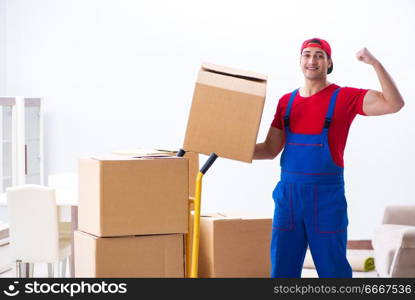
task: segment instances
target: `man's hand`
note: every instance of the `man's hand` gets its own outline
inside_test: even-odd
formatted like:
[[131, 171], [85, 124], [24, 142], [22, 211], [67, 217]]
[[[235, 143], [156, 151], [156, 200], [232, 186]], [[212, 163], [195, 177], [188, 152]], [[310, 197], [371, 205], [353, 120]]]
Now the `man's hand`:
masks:
[[253, 159], [273, 159], [280, 153], [284, 146], [285, 140], [284, 131], [277, 128], [270, 126], [266, 139], [263, 143], [256, 144]]
[[375, 65], [378, 61], [369, 51], [368, 49], [364, 48], [357, 52], [356, 56], [358, 60], [370, 65]]

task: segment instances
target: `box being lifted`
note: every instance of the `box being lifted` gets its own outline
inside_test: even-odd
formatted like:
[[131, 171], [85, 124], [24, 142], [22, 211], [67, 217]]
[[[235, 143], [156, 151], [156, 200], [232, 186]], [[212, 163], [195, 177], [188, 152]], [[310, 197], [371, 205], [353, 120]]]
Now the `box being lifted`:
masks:
[[196, 83], [185, 136], [184, 145], [185, 150], [209, 155], [213, 152], [222, 157], [251, 163], [264, 106], [266, 91], [267, 75], [204, 63], [199, 71]]

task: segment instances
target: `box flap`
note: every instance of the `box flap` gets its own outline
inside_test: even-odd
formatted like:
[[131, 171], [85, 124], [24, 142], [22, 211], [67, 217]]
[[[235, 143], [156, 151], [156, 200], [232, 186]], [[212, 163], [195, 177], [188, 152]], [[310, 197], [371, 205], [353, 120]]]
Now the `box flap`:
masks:
[[210, 218], [223, 218], [225, 217], [226, 219], [226, 216], [220, 213], [203, 213], [202, 212], [201, 217]]
[[154, 157], [159, 156], [171, 156], [178, 152], [173, 150], [152, 149], [136, 148], [132, 148], [134, 149], [129, 149], [119, 150], [113, 151], [112, 154], [118, 155], [122, 155], [138, 157], [150, 156]]
[[272, 218], [272, 216], [268, 216], [263, 213], [251, 212], [222, 212], [220, 213], [205, 213], [201, 214], [201, 217], [206, 218], [210, 218], [213, 220], [234, 220], [238, 219], [242, 220], [257, 219], [268, 219]]
[[226, 67], [226, 66], [217, 65], [209, 63], [202, 63], [202, 67], [201, 68], [206, 71], [225, 75], [229, 75], [235, 77], [248, 80], [251, 80], [263, 82], [267, 81], [267, 76], [263, 74], [258, 73], [249, 71]]
[[91, 159], [101, 161], [116, 161], [137, 160], [158, 159], [184, 159], [181, 157], [179, 157], [167, 155], [153, 155], [133, 156], [134, 157], [123, 155], [117, 155], [113, 154], [115, 155], [95, 156], [90, 157]]
[[77, 230], [76, 232], [78, 235], [87, 237], [91, 238], [95, 240], [96, 240], [100, 237], [98, 237], [90, 233], [85, 232], [81, 230]]
[[268, 219], [272, 218], [272, 213], [271, 215], [261, 212], [249, 212], [243, 211], [241, 212], [221, 212], [221, 215], [225, 216], [228, 218], [232, 218], [249, 219]]

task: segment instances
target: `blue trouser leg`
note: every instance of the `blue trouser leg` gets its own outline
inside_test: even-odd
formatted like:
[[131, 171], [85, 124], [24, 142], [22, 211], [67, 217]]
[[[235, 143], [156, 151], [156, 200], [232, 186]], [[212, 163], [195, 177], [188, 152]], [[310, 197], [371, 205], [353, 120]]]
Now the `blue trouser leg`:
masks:
[[273, 228], [272, 232], [271, 249], [271, 277], [276, 278], [297, 278], [301, 277], [302, 268], [307, 248], [307, 243], [306, 232], [303, 224], [295, 224], [294, 229], [287, 231]]
[[279, 182], [273, 194], [275, 205], [271, 245], [271, 262], [272, 266], [271, 277], [280, 277], [287, 278], [300, 277], [308, 244], [310, 249], [319, 277], [339, 277], [346, 278], [352, 276], [351, 268], [346, 258], [347, 234], [347, 204], [344, 195], [344, 184], [338, 184], [311, 184], [285, 183]]
[[296, 278], [301, 277], [301, 273], [304, 259], [307, 247], [307, 240], [305, 227], [303, 222], [298, 220], [301, 214], [301, 207], [299, 207], [299, 192], [297, 185], [289, 183], [279, 182], [274, 190], [273, 195], [275, 206], [271, 244], [271, 277], [290, 278]]
[[352, 270], [346, 258], [347, 232], [346, 231], [338, 233], [316, 233], [312, 231], [308, 234], [309, 240], [309, 245], [313, 260], [320, 278], [348, 278], [352, 277]]
[[332, 278], [338, 277], [345, 278], [352, 277], [352, 271], [346, 257], [347, 241], [347, 206], [344, 194], [344, 185], [340, 184], [334, 185], [317, 185], [309, 186], [307, 190], [313, 203], [308, 210], [314, 212], [307, 215], [306, 220], [306, 228], [309, 246], [319, 277]]

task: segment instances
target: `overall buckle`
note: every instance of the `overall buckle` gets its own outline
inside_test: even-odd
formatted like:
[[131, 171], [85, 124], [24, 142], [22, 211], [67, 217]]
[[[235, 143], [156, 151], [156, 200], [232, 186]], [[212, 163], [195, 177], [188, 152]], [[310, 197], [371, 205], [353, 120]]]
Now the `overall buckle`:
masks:
[[284, 117], [284, 126], [287, 128], [289, 128], [289, 122], [290, 124], [289, 120], [289, 117]]
[[330, 125], [332, 121], [332, 118], [327, 118], [325, 119], [324, 128], [329, 128]]

